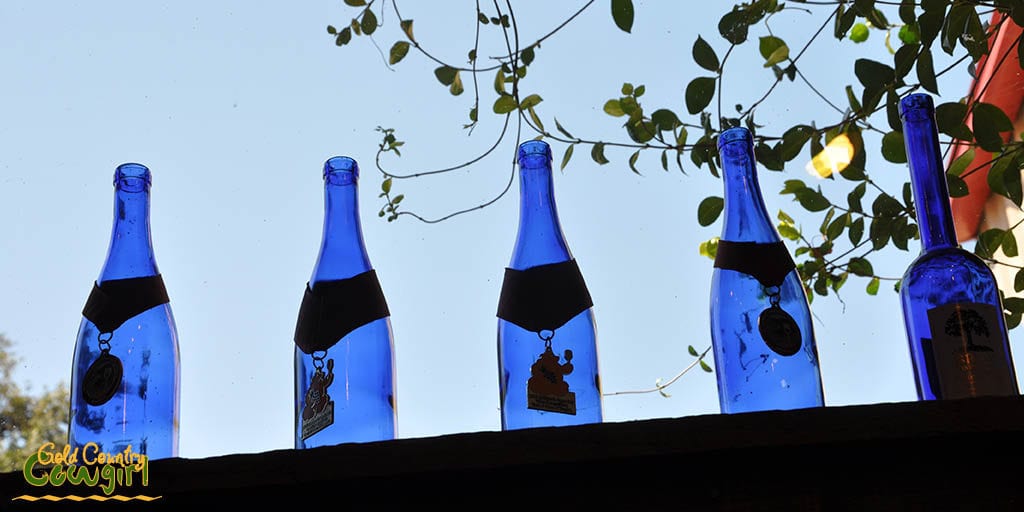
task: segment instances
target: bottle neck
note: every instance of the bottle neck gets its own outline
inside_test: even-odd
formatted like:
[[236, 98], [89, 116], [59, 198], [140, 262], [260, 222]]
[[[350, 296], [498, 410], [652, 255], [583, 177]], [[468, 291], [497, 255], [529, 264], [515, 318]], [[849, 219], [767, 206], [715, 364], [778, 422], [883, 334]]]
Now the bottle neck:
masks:
[[781, 240], [771, 220], [764, 202], [757, 175], [756, 162], [750, 140], [742, 139], [722, 144], [719, 148], [724, 186], [724, 218], [721, 239], [729, 241], [768, 243], [777, 242]]
[[903, 128], [916, 212], [916, 217], [924, 251], [941, 248], [958, 246], [952, 215], [944, 168], [934, 119], [930, 116], [913, 116], [913, 119], [904, 118]]
[[372, 269], [365, 247], [360, 221], [357, 182], [349, 173], [329, 174], [325, 178], [325, 211], [321, 245], [318, 257], [311, 279], [311, 284], [320, 281], [346, 279]]
[[530, 155], [520, 160], [520, 199], [518, 232], [510, 267], [519, 270], [539, 265], [562, 262], [572, 258], [562, 231], [555, 202], [552, 171], [549, 160], [542, 155]]
[[113, 228], [107, 257], [98, 279], [99, 283], [109, 280], [151, 276], [159, 273], [155, 260], [150, 229], [150, 195], [148, 185], [129, 179], [116, 185], [115, 192]]

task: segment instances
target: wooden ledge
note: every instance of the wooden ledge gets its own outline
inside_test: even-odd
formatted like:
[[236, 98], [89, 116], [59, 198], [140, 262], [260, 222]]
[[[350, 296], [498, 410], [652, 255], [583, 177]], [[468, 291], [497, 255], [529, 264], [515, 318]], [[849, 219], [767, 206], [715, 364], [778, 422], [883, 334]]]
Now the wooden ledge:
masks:
[[282, 450], [194, 459], [179, 458], [151, 461], [148, 486], [119, 487], [112, 494], [161, 496], [153, 502], [82, 501], [30, 502], [10, 499], [22, 495], [104, 495], [96, 488], [61, 486], [31, 487], [20, 472], [0, 474], [0, 510], [180, 510], [187, 506], [224, 505], [231, 509], [284, 502], [291, 508], [333, 505], [332, 510], [355, 510], [370, 504], [384, 511], [436, 505], [460, 509], [571, 509], [668, 505], [677, 510], [1024, 510], [1024, 487], [1017, 470], [1024, 451], [1024, 396], [931, 402], [890, 403], [726, 415], [720, 414], [502, 432], [478, 432], [301, 450]]

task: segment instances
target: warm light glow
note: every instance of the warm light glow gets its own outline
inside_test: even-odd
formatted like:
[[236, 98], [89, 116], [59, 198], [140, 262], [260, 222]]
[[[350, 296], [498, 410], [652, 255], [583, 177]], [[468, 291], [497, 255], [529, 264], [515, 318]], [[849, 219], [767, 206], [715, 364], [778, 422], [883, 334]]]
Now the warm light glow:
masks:
[[807, 172], [811, 175], [823, 179], [828, 177], [834, 173], [838, 173], [844, 170], [851, 162], [854, 154], [854, 146], [845, 134], [840, 134], [835, 137], [816, 155], [812, 159], [806, 166]]

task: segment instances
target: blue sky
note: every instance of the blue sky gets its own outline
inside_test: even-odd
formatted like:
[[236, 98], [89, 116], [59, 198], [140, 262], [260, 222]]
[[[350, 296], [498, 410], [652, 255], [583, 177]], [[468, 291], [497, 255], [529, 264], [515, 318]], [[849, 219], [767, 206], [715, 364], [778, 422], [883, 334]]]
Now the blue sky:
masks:
[[[200, 457], [292, 447], [292, 336], [299, 304], [319, 247], [323, 209], [321, 166], [332, 155], [352, 156], [362, 165], [361, 205], [366, 243], [392, 312], [397, 364], [399, 436], [405, 438], [499, 429], [495, 313], [502, 272], [511, 254], [517, 220], [517, 188], [490, 207], [434, 225], [404, 217], [390, 224], [377, 217], [380, 178], [373, 165], [380, 126], [396, 128], [404, 156], [385, 160], [397, 174], [455, 166], [494, 143], [500, 120], [482, 109], [480, 126], [470, 136], [463, 129], [472, 96], [453, 97], [432, 78], [434, 65], [413, 52], [392, 69], [381, 56], [400, 35], [388, 9], [374, 46], [366, 37], [338, 49], [324, 27], [346, 25], [354, 11], [335, 0], [288, 3], [260, 1], [188, 2], [5, 2], [0, 5], [0, 60], [5, 68], [0, 94], [0, 326], [23, 362], [15, 376], [35, 391], [67, 381], [82, 306], [104, 260], [110, 234], [114, 168], [122, 162], [142, 162], [153, 172], [152, 227], [156, 258], [169, 292], [181, 342], [181, 457]], [[593, 296], [604, 393], [648, 389], [690, 364], [686, 346], [708, 347], [708, 292], [712, 263], [697, 253], [698, 243], [719, 233], [721, 223], [699, 227], [695, 207], [705, 195], [721, 195], [721, 182], [701, 169], [662, 171], [654, 154], [640, 157], [641, 177], [628, 171], [628, 152], [607, 150], [611, 163], [599, 167], [581, 150], [554, 182], [563, 229]], [[523, 86], [545, 98], [538, 111], [547, 126], [558, 121], [578, 137], [624, 140], [619, 122], [600, 109], [626, 81], [647, 86], [646, 103], [685, 111], [681, 94], [692, 77], [709, 74], [693, 64], [689, 50], [699, 33], [722, 55], [726, 47], [715, 29], [725, 3], [638, 2], [633, 35], [615, 28], [605, 1], [599, 0], [562, 33], [543, 44]], [[897, 295], [886, 285], [877, 297], [865, 296], [866, 279], [850, 278], [841, 302], [830, 296], [812, 303], [827, 406], [914, 400], [913, 380]], [[507, 137], [497, 152], [468, 170], [394, 184], [406, 208], [432, 218], [491, 200], [507, 183], [516, 140]], [[714, 375], [694, 370], [667, 389], [670, 398], [655, 393], [608, 396], [604, 401], [606, 422], [719, 413]], [[472, 45], [474, 12], [470, 3], [399, 3], [421, 43], [437, 56], [460, 64]], [[859, 47], [824, 36], [804, 57], [802, 69], [821, 91], [843, 106], [854, 57], [888, 58], [879, 32]], [[801, 84], [787, 82], [757, 111], [758, 122], [773, 127], [836, 117]], [[723, 105], [748, 104], [765, 91], [771, 79], [753, 41], [734, 50], [723, 86]], [[544, 34], [584, 2], [517, 2], [517, 20], [524, 42]], [[776, 193], [788, 177], [808, 179], [803, 155], [780, 173], [761, 171], [768, 208], [800, 215], [798, 206]], [[795, 47], [803, 44], [823, 15], [792, 11], [776, 17], [771, 27]], [[874, 261], [878, 273], [897, 278], [919, 249], [914, 243], [909, 253], [890, 249]], [[907, 171], [869, 154], [870, 173], [889, 187], [907, 180]], [[966, 93], [969, 77], [960, 72], [939, 83], [945, 98]], [[493, 27], [484, 33], [481, 56], [499, 52]], [[491, 104], [491, 74], [480, 77], [484, 105]], [[849, 189], [839, 181], [824, 184], [835, 198]], [[555, 144], [556, 162], [565, 147]]]

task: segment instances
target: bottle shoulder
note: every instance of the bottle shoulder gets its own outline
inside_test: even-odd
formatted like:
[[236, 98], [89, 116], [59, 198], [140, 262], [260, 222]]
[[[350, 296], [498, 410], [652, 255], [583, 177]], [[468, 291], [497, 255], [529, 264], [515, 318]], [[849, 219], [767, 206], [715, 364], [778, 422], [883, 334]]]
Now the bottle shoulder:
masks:
[[905, 271], [904, 277], [924, 271], [941, 271], [955, 274], [957, 271], [991, 273], [989, 266], [977, 255], [961, 247], [957, 246], [934, 249], [924, 251], [913, 260]]

